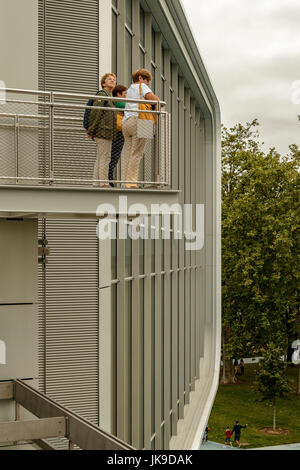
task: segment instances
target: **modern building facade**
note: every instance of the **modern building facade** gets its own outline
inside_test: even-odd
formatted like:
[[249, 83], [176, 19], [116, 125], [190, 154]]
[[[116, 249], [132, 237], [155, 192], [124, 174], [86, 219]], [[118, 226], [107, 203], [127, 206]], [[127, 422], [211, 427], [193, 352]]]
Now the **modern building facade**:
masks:
[[[0, 338], [6, 346], [6, 365], [0, 363], [0, 381], [23, 379], [52, 399], [109, 433], [139, 449], [199, 449], [218, 384], [221, 328], [220, 183], [220, 116], [218, 103], [183, 8], [179, 0], [12, 0], [0, 0], [4, 19], [0, 34], [2, 44], [9, 35], [8, 51], [0, 59], [0, 78], [6, 86], [6, 102], [0, 106], [0, 241], [1, 278], [0, 289]], [[120, 84], [130, 85], [132, 71], [144, 66], [153, 73], [153, 91], [166, 103], [160, 116], [157, 137], [148, 145], [140, 175], [140, 190], [126, 190], [119, 183], [114, 189], [95, 189], [90, 183], [96, 147], [82, 133], [81, 118], [87, 98], [98, 90], [101, 76], [110, 71], [116, 73]], [[99, 240], [96, 235], [99, 218], [96, 214], [98, 205], [111, 204], [119, 209], [120, 197], [127, 197], [127, 205], [144, 204], [146, 211], [154, 204], [191, 205], [194, 222], [197, 204], [204, 206], [204, 246], [194, 251], [186, 251], [186, 241], [176, 233], [176, 216], [172, 215], [170, 228], [156, 227], [154, 220], [162, 222], [162, 216], [144, 218], [144, 226], [149, 225], [149, 239], [125, 239]], [[14, 420], [14, 405], [6, 400], [0, 403], [0, 421]], [[130, 231], [134, 220], [117, 211], [117, 227], [126, 220]], [[55, 445], [62, 448], [66, 441], [56, 438]], [[120, 168], [116, 179], [122, 178]]]

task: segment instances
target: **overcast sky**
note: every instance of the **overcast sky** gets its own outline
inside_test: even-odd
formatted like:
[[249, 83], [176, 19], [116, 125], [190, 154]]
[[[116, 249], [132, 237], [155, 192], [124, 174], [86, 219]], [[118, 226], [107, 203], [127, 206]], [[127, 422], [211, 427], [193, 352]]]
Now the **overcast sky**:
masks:
[[[300, 85], [300, 0], [182, 0], [203, 59], [220, 103], [223, 124], [231, 126], [238, 122], [244, 123], [258, 117], [260, 124], [260, 134], [267, 148], [275, 146], [280, 153], [287, 153], [289, 144], [294, 143], [300, 145], [300, 124], [297, 119], [297, 114], [300, 114]], [[292, 84], [299, 80], [295, 94], [299, 104], [292, 104]]]

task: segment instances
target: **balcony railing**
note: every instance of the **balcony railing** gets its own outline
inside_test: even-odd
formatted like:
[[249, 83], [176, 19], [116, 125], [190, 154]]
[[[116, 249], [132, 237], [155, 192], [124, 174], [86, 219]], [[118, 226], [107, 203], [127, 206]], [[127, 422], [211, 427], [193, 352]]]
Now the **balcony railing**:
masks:
[[145, 103], [156, 105], [153, 111], [157, 119], [154, 138], [148, 140], [145, 152], [140, 166], [138, 181], [126, 181], [125, 177], [123, 152], [116, 168], [113, 180], [95, 180], [93, 176], [96, 157], [96, 143], [88, 137], [83, 125], [83, 117], [89, 99], [99, 99], [99, 97], [91, 95], [12, 89], [5, 89], [5, 100], [0, 101], [0, 185], [31, 185], [70, 186], [90, 187], [113, 183], [115, 188], [124, 188], [126, 184], [136, 184], [140, 188], [168, 189], [170, 185], [171, 164], [170, 159], [170, 115], [164, 109], [165, 103], [161, 102], [141, 101], [108, 97], [104, 99], [110, 103], [104, 108], [96, 107], [92, 109], [120, 112], [111, 102], [118, 101]]

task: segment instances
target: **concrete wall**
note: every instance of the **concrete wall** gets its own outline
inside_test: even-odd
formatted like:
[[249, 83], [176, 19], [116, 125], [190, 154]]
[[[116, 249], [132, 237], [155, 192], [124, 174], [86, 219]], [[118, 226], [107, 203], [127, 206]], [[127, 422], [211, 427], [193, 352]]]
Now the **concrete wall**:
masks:
[[37, 241], [37, 221], [29, 220], [2, 220], [0, 222], [0, 305], [33, 304], [37, 303], [37, 285], [38, 281], [37, 270], [38, 264]]
[[[0, 339], [5, 345], [6, 355], [4, 363], [0, 363], [0, 381], [15, 379], [31, 379], [30, 384], [37, 384], [36, 380], [38, 376], [38, 317], [37, 313], [38, 289], [38, 241], [37, 220], [20, 220], [16, 221], [0, 219]], [[0, 421], [14, 420], [14, 405], [12, 401], [0, 401]]]
[[[33, 90], [38, 90], [38, 0], [21, 1], [17, 0], [0, 0], [0, 45], [1, 49], [0, 60], [0, 77], [1, 85], [10, 88]], [[38, 173], [37, 165], [38, 159], [38, 135], [37, 130], [24, 127], [24, 125], [37, 125], [31, 120], [21, 118], [19, 127], [15, 128], [15, 122], [14, 117], [1, 117], [0, 122], [0, 176], [12, 178], [16, 176], [37, 177]], [[37, 105], [7, 103], [0, 105], [0, 113], [21, 114], [38, 114]], [[37, 96], [7, 93], [5, 99], [37, 101]], [[15, 183], [15, 180], [2, 179], [1, 184]], [[23, 184], [29, 180], [23, 180]]]
[[28, 0], [24, 1], [16, 0], [0, 0], [0, 10], [1, 14], [0, 25], [0, 45], [1, 49], [0, 60], [0, 80], [4, 81], [7, 87], [12, 88], [33, 89], [37, 89], [38, 85], [38, 0]]

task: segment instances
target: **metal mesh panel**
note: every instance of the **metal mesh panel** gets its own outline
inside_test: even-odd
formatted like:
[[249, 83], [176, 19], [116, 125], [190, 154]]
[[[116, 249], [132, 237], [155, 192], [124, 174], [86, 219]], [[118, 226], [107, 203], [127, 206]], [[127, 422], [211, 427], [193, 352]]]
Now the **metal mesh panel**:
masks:
[[167, 187], [171, 185], [171, 123], [170, 114], [161, 114], [161, 124], [160, 128], [161, 132], [161, 143], [159, 153], [165, 156], [160, 159], [160, 181], [167, 183]]
[[[17, 142], [16, 143], [15, 121], [15, 117], [8, 117], [2, 116], [0, 119], [0, 176], [5, 176], [12, 177], [16, 176], [16, 161], [15, 157]], [[1, 184], [9, 184], [12, 180], [1, 179]], [[12, 181], [16, 182], [15, 180]]]
[[[36, 116], [38, 106], [32, 103], [18, 103], [10, 101], [17, 100], [37, 101], [36, 97], [29, 95], [24, 96], [19, 93], [7, 93], [7, 101], [0, 109], [0, 184], [7, 184], [26, 183], [26, 180], [20, 180], [19, 177], [27, 177], [33, 178], [38, 177], [37, 167], [38, 155], [38, 126], [37, 119], [32, 119], [32, 116]], [[4, 179], [8, 177], [11, 179]]]
[[[55, 121], [54, 144], [54, 180], [66, 179], [70, 179], [74, 180], [73, 184], [79, 185], [80, 180], [92, 180], [95, 160], [96, 148], [95, 142], [87, 138], [86, 132], [82, 127], [82, 117], [79, 121], [69, 120], [62, 121], [58, 119]], [[67, 181], [68, 184], [72, 184], [72, 181]], [[61, 184], [67, 184], [62, 182]]]
[[155, 130], [155, 138], [148, 141], [142, 164], [140, 170], [140, 179], [146, 182], [148, 181], [156, 183], [158, 187], [162, 184], [165, 187], [170, 185], [170, 140], [170, 131], [169, 114], [163, 113], [159, 116], [159, 120]]
[[[38, 108], [38, 115], [42, 117], [38, 121], [38, 140], [39, 144], [38, 159], [38, 174], [39, 178], [50, 178], [50, 107], [45, 103], [49, 103], [50, 99], [50, 95], [43, 95], [39, 97], [39, 103], [44, 103], [46, 105], [40, 104]], [[44, 184], [43, 181], [39, 181], [39, 184]]]
[[6, 102], [0, 106], [0, 115], [7, 113], [15, 115], [36, 115], [38, 108], [38, 96], [34, 93], [22, 93], [23, 90], [18, 91], [6, 91]]
[[[110, 181], [124, 181], [126, 172], [125, 167], [125, 159], [124, 148], [125, 140], [122, 132], [118, 131], [115, 139], [112, 144], [111, 161], [109, 165], [109, 169], [108, 176]], [[116, 183], [110, 183], [111, 186], [116, 186]], [[118, 183], [117, 186], [121, 186]]]
[[[38, 176], [38, 135], [37, 120], [31, 120], [24, 118], [20, 119], [19, 135], [18, 170], [18, 177], [32, 178], [30, 177], [37, 178]], [[24, 182], [21, 179], [20, 182]], [[26, 184], [27, 179], [24, 183]]]
[[148, 140], [144, 156], [144, 160], [143, 173], [142, 177], [144, 181], [155, 181], [154, 166], [155, 143], [155, 141], [153, 140]]

